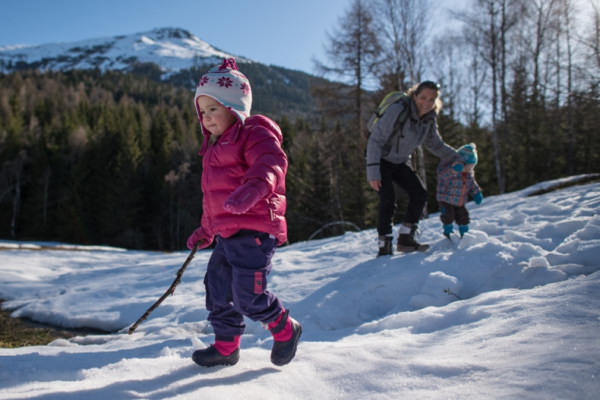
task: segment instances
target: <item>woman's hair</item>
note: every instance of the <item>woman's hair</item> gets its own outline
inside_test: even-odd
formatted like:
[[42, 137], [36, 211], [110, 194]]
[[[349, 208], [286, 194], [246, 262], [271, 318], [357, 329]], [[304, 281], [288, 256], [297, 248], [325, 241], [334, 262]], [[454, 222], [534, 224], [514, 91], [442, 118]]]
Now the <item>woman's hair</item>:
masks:
[[438, 95], [435, 101], [433, 109], [437, 115], [441, 111], [443, 103], [439, 95], [440, 93], [440, 85], [432, 81], [423, 81], [423, 82], [416, 84], [407, 91], [407, 95], [412, 98], [414, 96], [416, 97], [424, 89], [431, 89], [436, 91]]

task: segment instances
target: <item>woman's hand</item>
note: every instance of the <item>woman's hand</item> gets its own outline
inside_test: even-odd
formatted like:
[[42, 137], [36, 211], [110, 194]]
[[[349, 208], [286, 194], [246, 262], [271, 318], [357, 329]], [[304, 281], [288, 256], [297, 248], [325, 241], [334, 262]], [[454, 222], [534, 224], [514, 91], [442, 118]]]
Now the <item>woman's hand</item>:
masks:
[[379, 190], [381, 186], [381, 181], [379, 180], [371, 180], [373, 181], [369, 181], [370, 186], [376, 191], [380, 191]]

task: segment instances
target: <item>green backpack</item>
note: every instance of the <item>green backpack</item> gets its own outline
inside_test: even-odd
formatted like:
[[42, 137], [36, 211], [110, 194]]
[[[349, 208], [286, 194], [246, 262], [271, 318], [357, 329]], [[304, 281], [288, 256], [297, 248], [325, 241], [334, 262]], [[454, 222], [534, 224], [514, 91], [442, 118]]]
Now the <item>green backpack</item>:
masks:
[[405, 107], [401, 113], [398, 117], [396, 123], [402, 123], [406, 118], [408, 114], [409, 106], [409, 97], [406, 93], [399, 91], [392, 91], [385, 96], [369, 119], [366, 126], [367, 133], [367, 137], [368, 137], [383, 115], [389, 106], [400, 101], [404, 102]]

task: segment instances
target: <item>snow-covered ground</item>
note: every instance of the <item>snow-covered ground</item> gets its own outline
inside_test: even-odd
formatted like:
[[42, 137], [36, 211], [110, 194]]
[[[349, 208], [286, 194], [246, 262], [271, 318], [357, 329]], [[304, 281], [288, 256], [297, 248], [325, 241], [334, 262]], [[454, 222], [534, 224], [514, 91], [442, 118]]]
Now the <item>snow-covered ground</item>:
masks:
[[57, 244], [0, 242], [0, 296], [14, 315], [67, 327], [94, 327], [116, 333], [56, 340], [49, 345], [0, 350], [0, 399], [9, 399], [315, 399], [599, 399], [600, 394], [600, 183], [583, 184], [528, 198], [528, 194], [575, 178], [542, 183], [515, 193], [485, 198], [482, 205], [468, 204], [472, 219], [471, 230], [462, 240], [451, 243], [442, 236], [438, 214], [422, 222], [422, 241], [433, 244], [429, 252], [376, 258], [376, 232], [371, 230], [279, 248], [268, 284], [303, 325], [303, 336], [295, 359], [288, 366], [276, 367], [268, 361], [272, 340], [260, 324], [248, 320], [239, 363], [233, 367], [202, 368], [191, 362], [191, 352], [212, 343], [213, 337], [204, 306], [203, 274], [211, 251], [198, 251], [175, 292], [130, 336], [126, 330], [167, 290], [188, 253], [156, 253], [101, 247], [56, 248]]

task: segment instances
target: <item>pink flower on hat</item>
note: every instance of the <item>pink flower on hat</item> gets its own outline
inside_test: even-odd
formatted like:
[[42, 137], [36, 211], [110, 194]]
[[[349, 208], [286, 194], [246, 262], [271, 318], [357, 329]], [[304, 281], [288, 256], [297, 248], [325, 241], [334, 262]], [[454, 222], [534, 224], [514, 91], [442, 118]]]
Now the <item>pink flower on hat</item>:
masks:
[[221, 77], [220, 79], [219, 77], [217, 84], [218, 82], [219, 86], [228, 88], [228, 87], [232, 86], [232, 80], [228, 77]]
[[244, 83], [243, 82], [240, 86], [240, 90], [241, 89], [243, 93], [247, 95], [250, 91], [250, 86], [248, 84]]
[[209, 79], [206, 75], [204, 77], [203, 75], [198, 84], [198, 86], [204, 86], [207, 82], [208, 84]]

